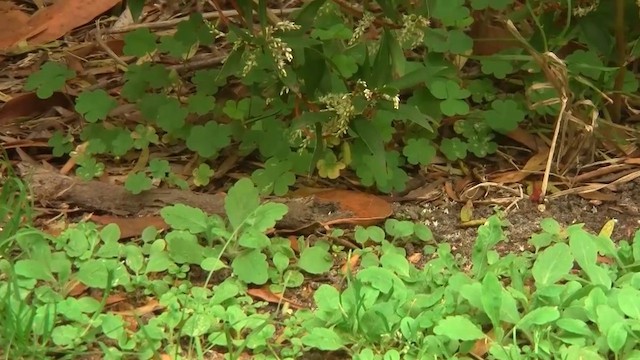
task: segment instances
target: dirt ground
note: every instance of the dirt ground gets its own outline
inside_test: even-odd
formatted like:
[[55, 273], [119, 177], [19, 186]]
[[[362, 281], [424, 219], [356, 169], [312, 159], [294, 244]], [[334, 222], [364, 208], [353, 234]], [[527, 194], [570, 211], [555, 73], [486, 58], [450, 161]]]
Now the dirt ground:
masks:
[[[529, 246], [527, 242], [533, 234], [540, 232], [540, 221], [545, 218], [553, 218], [563, 226], [579, 223], [583, 223], [585, 229], [597, 233], [608, 220], [614, 219], [618, 220], [611, 238], [615, 241], [625, 240], [632, 241], [636, 230], [640, 230], [640, 181], [633, 181], [623, 186], [616, 201], [594, 204], [576, 195], [570, 195], [550, 200], [541, 207], [525, 197], [506, 213], [506, 219], [510, 225], [505, 230], [507, 240], [498, 244], [498, 250], [503, 253], [524, 251]], [[468, 259], [477, 234], [477, 227], [464, 228], [460, 226], [460, 212], [463, 205], [455, 202], [418, 204], [414, 203], [395, 203], [394, 218], [421, 221], [430, 227], [437, 242], [445, 241], [451, 244], [453, 252], [464, 255]], [[497, 212], [494, 206], [475, 206], [474, 211], [474, 219], [486, 218]]]

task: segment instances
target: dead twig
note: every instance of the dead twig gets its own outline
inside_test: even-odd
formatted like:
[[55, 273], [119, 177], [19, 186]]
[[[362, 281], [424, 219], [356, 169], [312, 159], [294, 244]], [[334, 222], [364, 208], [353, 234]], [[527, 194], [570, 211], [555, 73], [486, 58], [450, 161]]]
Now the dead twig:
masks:
[[[173, 27], [178, 24], [189, 19], [188, 16], [178, 18], [150, 23], [145, 23], [133, 24], [116, 28], [113, 28], [106, 31], [107, 34], [113, 34], [129, 32], [140, 28], [155, 29], [161, 29]], [[237, 17], [241, 15], [235, 10], [222, 10], [224, 11], [207, 12], [202, 14], [203, 18], [208, 20], [217, 19], [223, 17]], [[267, 9], [271, 14], [289, 15], [302, 8], [290, 8], [288, 9]]]

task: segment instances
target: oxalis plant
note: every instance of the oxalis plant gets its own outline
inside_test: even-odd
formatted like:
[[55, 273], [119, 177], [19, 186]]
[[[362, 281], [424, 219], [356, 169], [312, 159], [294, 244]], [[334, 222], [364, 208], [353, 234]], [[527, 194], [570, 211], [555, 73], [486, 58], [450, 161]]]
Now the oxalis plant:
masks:
[[[639, 85], [632, 73], [620, 70], [617, 58], [636, 59], [635, 42], [628, 43], [624, 34], [637, 34], [638, 9], [633, 1], [624, 1], [624, 19], [617, 18], [616, 1], [566, 3], [530, 0], [522, 4], [507, 0], [397, 2], [377, 1], [382, 17], [365, 10], [369, 8], [338, 1], [312, 0], [287, 19], [273, 20], [262, 3], [255, 10], [251, 1], [236, 1], [249, 14], [256, 10], [260, 28], [254, 31], [254, 17], [241, 18], [239, 23], [229, 23], [225, 34], [196, 13], [178, 25], [175, 34], [159, 36], [143, 28], [125, 34], [124, 56], [136, 60], [126, 67], [120, 92], [100, 89], [79, 92], [75, 108], [87, 123], [78, 136], [56, 132], [50, 141], [55, 156], [71, 152], [79, 165], [76, 174], [87, 179], [103, 174], [102, 154], [137, 161], [134, 172], [129, 175], [125, 186], [136, 194], [160, 183], [182, 187], [208, 185], [218, 161], [231, 154], [257, 156], [265, 165], [250, 175], [263, 194], [284, 195], [299, 175], [313, 174], [330, 179], [354, 172], [361, 184], [385, 192], [403, 190], [410, 169], [430, 165], [439, 152], [449, 162], [495, 154], [498, 146], [494, 136], [508, 134], [530, 118], [533, 131], [550, 132], [544, 120], [559, 115], [562, 92], [570, 91], [578, 113], [588, 114], [578, 131], [593, 129], [593, 114], [616, 120], [604, 105], [625, 93], [632, 97]], [[27, 80], [26, 88], [46, 98], [75, 75], [61, 63], [49, 62]], [[189, 174], [175, 174], [164, 159], [148, 159], [149, 146], [183, 144], [199, 158]], [[503, 31], [504, 39], [473, 39], [475, 25], [483, 27], [491, 21], [477, 14], [500, 14], [501, 25], [510, 20], [523, 34], [517, 41]], [[161, 61], [185, 64], [218, 44], [226, 44], [221, 64], [192, 72], [162, 65]], [[134, 103], [142, 117], [136, 125], [108, 115], [118, 104]], [[556, 52], [565, 58], [556, 63], [540, 62], [541, 54]], [[242, 87], [242, 98], [228, 98], [223, 89]], [[486, 55], [486, 47], [498, 42], [498, 49]], [[79, 141], [89, 145], [72, 152]], [[553, 86], [561, 79], [563, 88]], [[603, 94], [614, 93], [612, 100]]]
[[[137, 358], [148, 359], [168, 354], [174, 358], [205, 358], [213, 350], [232, 360], [248, 353], [259, 359], [295, 359], [315, 351], [338, 351], [353, 359], [411, 359], [468, 357], [496, 359], [640, 359], [638, 344], [639, 305], [640, 230], [630, 244], [626, 239], [615, 244], [606, 234], [591, 235], [580, 224], [563, 227], [550, 218], [541, 222], [541, 230], [529, 239], [534, 252], [500, 254], [494, 247], [507, 239], [504, 229], [510, 225], [495, 215], [479, 228], [469, 261], [454, 256], [448, 243], [437, 243], [426, 225], [390, 219], [381, 226], [357, 227], [353, 233], [355, 241], [365, 246], [341, 258], [350, 265], [337, 274], [332, 265], [340, 255], [327, 241], [299, 238], [294, 251], [289, 240], [264, 235], [287, 211], [283, 204], [258, 202], [259, 191], [249, 179], [239, 181], [229, 192], [225, 203], [226, 219], [180, 205], [165, 207], [161, 213], [170, 228], [162, 234], [150, 226], [137, 241], [119, 242], [119, 228], [113, 224], [98, 228], [91, 222], [76, 224], [55, 237], [24, 227], [4, 242], [14, 257], [0, 259], [0, 299], [0, 345], [6, 358], [41, 357], [79, 358], [98, 351], [105, 359]], [[313, 290], [311, 307], [290, 307], [283, 297], [272, 306], [249, 296], [249, 289], [267, 284], [274, 294], [284, 290], [295, 295], [320, 276], [340, 277]], [[117, 311], [109, 303], [123, 293], [137, 311]], [[408, 241], [422, 247], [422, 262], [403, 248]], [[91, 291], [77, 293], [77, 287], [89, 287]], [[150, 306], [152, 313], [140, 313]]]

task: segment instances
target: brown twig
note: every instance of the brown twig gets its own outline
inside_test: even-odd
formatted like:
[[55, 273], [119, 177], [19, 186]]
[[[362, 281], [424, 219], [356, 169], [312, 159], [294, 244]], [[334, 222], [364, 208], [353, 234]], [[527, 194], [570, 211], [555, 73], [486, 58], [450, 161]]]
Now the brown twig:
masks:
[[[157, 29], [169, 28], [189, 19], [189, 16], [185, 16], [169, 20], [153, 22], [154, 23], [147, 23], [133, 24], [116, 28], [109, 29], [106, 33], [110, 34], [123, 33], [142, 28]], [[208, 20], [221, 18], [222, 16], [227, 17], [237, 17], [241, 15], [235, 10], [224, 10], [222, 11], [208, 12], [202, 14], [203, 18]], [[288, 9], [268, 9], [269, 11], [283, 15], [289, 15], [301, 9], [299, 8], [290, 8]]]

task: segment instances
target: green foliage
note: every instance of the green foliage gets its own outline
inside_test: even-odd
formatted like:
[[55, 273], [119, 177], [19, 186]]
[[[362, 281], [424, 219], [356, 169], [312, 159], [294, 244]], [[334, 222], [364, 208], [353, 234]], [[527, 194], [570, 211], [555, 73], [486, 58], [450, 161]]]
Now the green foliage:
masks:
[[[354, 173], [362, 184], [386, 192], [404, 190], [409, 166], [429, 166], [438, 152], [450, 161], [489, 156], [499, 150], [495, 134], [506, 134], [522, 126], [536, 125], [555, 117], [559, 109], [558, 94], [534, 57], [517, 44], [482, 57], [474, 53], [503, 39], [475, 39], [477, 32], [467, 30], [477, 22], [489, 21], [471, 12], [488, 10], [513, 21], [533, 50], [555, 52], [566, 44], [579, 45], [562, 60], [566, 66], [568, 83], [576, 104], [586, 99], [605, 112], [603, 92], [621, 92], [632, 96], [639, 84], [631, 72], [627, 72], [622, 85], [616, 83], [615, 35], [610, 32], [615, 12], [612, 1], [592, 8], [567, 2], [550, 7], [537, 0], [515, 12], [513, 0], [431, 0], [406, 7], [405, 0], [377, 2], [390, 26], [381, 26], [370, 13], [360, 18], [345, 14], [345, 9], [323, 0], [310, 1], [287, 21], [271, 26], [266, 20], [265, 3], [257, 4], [263, 29], [254, 33], [233, 25], [224, 35], [198, 13], [179, 23], [173, 35], [158, 35], [144, 27], [125, 34], [124, 54], [139, 60], [127, 67], [120, 99], [113, 99], [102, 89], [79, 93], [75, 109], [91, 126], [104, 123], [104, 127], [86, 127], [79, 138], [54, 137], [51, 141], [56, 157], [71, 152], [76, 140], [89, 142], [90, 157], [100, 154], [120, 157], [164, 143], [185, 143], [188, 150], [206, 159], [214, 171], [217, 158], [227, 150], [258, 157], [265, 165], [250, 176], [264, 194], [284, 195], [299, 176], [314, 173], [329, 180]], [[184, 62], [215, 41], [226, 41], [232, 50], [220, 66], [180, 74], [157, 62], [160, 56]], [[60, 63], [48, 62], [28, 79], [25, 89], [36, 90], [39, 97], [48, 97], [75, 74]], [[143, 115], [143, 123], [127, 130], [106, 115], [118, 104], [133, 103]], [[639, 17], [630, 0], [624, 0], [627, 7], [626, 28], [630, 42], [625, 48], [630, 62], [640, 54], [635, 39], [640, 32], [635, 26]], [[237, 81], [250, 93], [240, 98], [229, 98], [218, 91]], [[194, 174], [194, 183], [202, 187], [207, 181], [209, 170], [203, 168]], [[458, 137], [436, 139], [442, 127], [452, 125]], [[90, 165], [84, 173], [87, 179], [98, 173]], [[166, 184], [185, 186], [174, 175]], [[239, 6], [250, 12], [254, 5], [244, 1]], [[134, 13], [140, 12], [139, 1], [132, 4]]]
[[25, 84], [25, 90], [31, 91], [36, 89], [36, 93], [39, 98], [44, 99], [51, 97], [54, 92], [62, 90], [66, 83], [66, 81], [71, 79], [75, 76], [75, 72], [69, 69], [61, 63], [49, 61], [42, 65], [39, 71], [36, 72], [29, 76]]
[[[259, 201], [260, 190], [247, 178], [238, 181], [228, 192], [225, 202], [226, 218], [205, 214], [202, 210], [178, 204], [162, 208], [161, 215], [170, 228], [163, 235], [151, 227], [144, 231], [139, 241], [120, 242], [120, 229], [114, 223], [100, 228], [90, 222], [71, 226], [54, 238], [27, 228], [16, 228], [8, 245], [23, 256], [0, 263], [7, 275], [0, 280], [0, 344], [9, 357], [46, 356], [54, 346], [56, 354], [73, 356], [99, 346], [105, 354], [135, 353], [137, 358], [150, 359], [157, 353], [175, 351], [178, 343], [188, 344], [197, 339], [203, 347], [222, 346], [231, 353], [248, 352], [259, 358], [285, 357], [298, 358], [310, 350], [344, 350], [353, 358], [379, 359], [388, 358], [450, 358], [469, 354], [476, 341], [484, 342], [490, 329], [494, 330], [487, 348], [490, 358], [554, 358], [558, 353], [568, 358], [634, 358], [638, 356], [635, 323], [640, 320], [636, 279], [640, 263], [640, 230], [632, 243], [623, 240], [616, 245], [611, 239], [585, 231], [580, 223], [564, 228], [551, 218], [541, 221], [541, 232], [530, 237], [536, 253], [500, 254], [494, 248], [507, 239], [504, 222], [495, 215], [479, 228], [468, 271], [445, 243], [435, 244], [429, 227], [419, 223], [390, 219], [381, 226], [355, 227], [354, 240], [366, 246], [350, 254], [361, 259], [339, 281], [343, 285], [321, 284], [313, 293], [314, 308], [301, 309], [271, 318], [258, 300], [248, 296], [248, 289], [258, 284], [277, 292], [303, 286], [308, 280], [335, 273], [340, 256], [326, 239], [297, 238], [298, 250], [292, 249], [290, 240], [265, 234], [287, 213], [286, 205]], [[132, 330], [123, 314], [105, 311], [103, 302], [90, 296], [65, 296], [70, 280], [104, 292], [104, 298], [114, 293], [142, 293], [157, 299], [163, 310], [138, 321], [137, 330]], [[409, 241], [436, 250], [424, 264], [414, 265], [404, 247]], [[167, 177], [170, 169], [162, 159], [153, 161], [154, 177]], [[273, 337], [278, 327], [282, 341], [274, 344]], [[599, 253], [613, 261], [600, 262]]]

